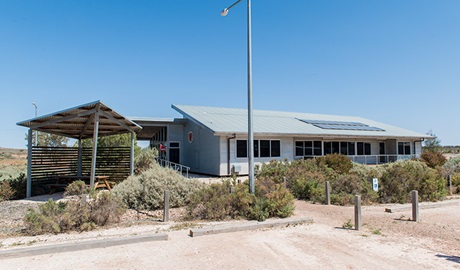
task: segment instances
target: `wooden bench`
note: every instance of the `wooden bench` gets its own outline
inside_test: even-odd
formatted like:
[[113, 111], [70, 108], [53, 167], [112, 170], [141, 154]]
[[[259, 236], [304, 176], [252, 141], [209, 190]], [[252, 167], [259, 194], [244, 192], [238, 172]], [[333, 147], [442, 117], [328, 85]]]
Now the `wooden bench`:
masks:
[[[78, 180], [86, 181], [90, 181], [90, 176], [70, 176], [62, 175], [56, 177], [56, 183], [46, 185], [50, 188], [50, 194], [54, 193], [59, 189], [64, 189], [71, 183]], [[104, 187], [111, 191], [111, 189], [115, 184], [115, 182], [111, 181], [107, 181], [109, 177], [110, 176], [95, 176], [95, 180], [94, 187], [96, 189], [100, 188], [104, 188]]]

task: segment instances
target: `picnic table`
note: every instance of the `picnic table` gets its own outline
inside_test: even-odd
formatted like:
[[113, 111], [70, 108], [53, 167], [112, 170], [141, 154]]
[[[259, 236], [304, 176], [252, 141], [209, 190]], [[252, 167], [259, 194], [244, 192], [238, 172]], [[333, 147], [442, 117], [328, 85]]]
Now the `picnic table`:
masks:
[[[50, 189], [50, 194], [55, 192], [57, 188], [65, 188], [71, 183], [77, 180], [81, 180], [86, 182], [90, 180], [90, 176], [74, 176], [64, 175], [60, 175], [56, 177], [56, 183], [47, 185]], [[108, 180], [109, 176], [95, 176], [95, 180], [94, 187], [96, 189], [105, 187], [107, 190], [111, 191], [112, 186], [116, 183]]]

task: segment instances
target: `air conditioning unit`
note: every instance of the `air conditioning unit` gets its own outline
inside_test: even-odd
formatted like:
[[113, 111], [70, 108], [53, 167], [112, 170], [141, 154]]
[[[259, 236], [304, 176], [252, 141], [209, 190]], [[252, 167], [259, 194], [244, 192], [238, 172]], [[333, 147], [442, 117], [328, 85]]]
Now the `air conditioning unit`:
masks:
[[232, 165], [231, 171], [232, 175], [234, 174], [238, 175], [241, 171], [241, 165], [237, 164], [236, 165]]

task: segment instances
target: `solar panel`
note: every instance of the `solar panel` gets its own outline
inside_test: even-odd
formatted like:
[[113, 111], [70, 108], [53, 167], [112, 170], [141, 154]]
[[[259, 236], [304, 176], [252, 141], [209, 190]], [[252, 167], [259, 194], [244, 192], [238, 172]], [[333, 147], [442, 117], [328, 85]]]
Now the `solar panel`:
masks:
[[311, 124], [315, 126], [323, 129], [340, 130], [347, 130], [368, 131], [384, 131], [386, 130], [380, 128], [371, 126], [358, 122], [353, 122], [335, 121], [319, 120], [315, 120], [297, 119], [299, 120], [306, 123]]

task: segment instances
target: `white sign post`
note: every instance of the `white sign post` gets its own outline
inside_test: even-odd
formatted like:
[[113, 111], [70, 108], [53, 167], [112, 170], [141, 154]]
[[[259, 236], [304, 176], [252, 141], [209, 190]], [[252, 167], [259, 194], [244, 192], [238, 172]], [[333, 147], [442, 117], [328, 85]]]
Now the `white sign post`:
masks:
[[377, 192], [378, 192], [378, 179], [377, 178], [373, 178], [373, 183], [372, 181], [373, 185], [373, 190]]

